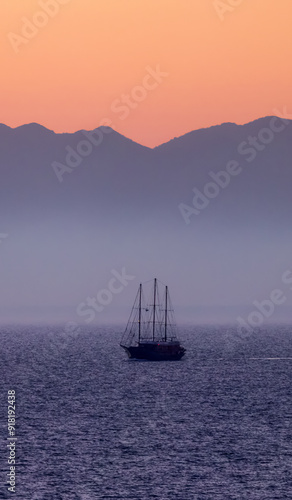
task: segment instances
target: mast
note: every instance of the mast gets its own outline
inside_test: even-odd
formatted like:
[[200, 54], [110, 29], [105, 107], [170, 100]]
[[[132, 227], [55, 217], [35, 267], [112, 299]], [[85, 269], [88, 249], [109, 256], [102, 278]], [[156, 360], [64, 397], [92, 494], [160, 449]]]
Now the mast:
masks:
[[164, 333], [164, 339], [166, 342], [167, 338], [167, 317], [168, 295], [168, 286], [166, 286], [165, 291], [165, 316]]
[[155, 320], [156, 304], [156, 292], [157, 280], [155, 277], [154, 282], [154, 296], [153, 313], [153, 342], [155, 338]]
[[140, 284], [139, 289], [139, 324], [138, 339], [140, 343], [141, 331], [141, 309], [142, 293], [142, 284]]

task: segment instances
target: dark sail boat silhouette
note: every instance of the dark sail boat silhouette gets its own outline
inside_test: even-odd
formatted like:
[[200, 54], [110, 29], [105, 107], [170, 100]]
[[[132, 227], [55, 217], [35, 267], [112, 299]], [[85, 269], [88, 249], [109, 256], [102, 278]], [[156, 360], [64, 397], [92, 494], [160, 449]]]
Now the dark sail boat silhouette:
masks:
[[152, 292], [150, 301], [145, 301], [142, 284], [140, 284], [134, 303], [120, 346], [127, 352], [129, 358], [144, 359], [153, 361], [172, 360], [178, 360], [182, 358], [185, 353], [185, 348], [181, 346], [176, 335], [176, 327], [173, 309], [171, 303], [167, 286], [165, 286], [164, 295], [162, 302], [160, 302], [160, 293], [158, 289], [157, 279], [155, 277], [154, 282], [154, 288]]

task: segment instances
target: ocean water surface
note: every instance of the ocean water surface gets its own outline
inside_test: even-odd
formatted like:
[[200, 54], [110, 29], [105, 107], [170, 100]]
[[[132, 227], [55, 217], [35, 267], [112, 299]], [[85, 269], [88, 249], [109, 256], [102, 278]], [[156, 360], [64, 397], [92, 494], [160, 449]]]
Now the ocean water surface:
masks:
[[[1, 395], [0, 415], [1, 437], [0, 462], [1, 474], [0, 497], [30, 500], [93, 500], [97, 499], [170, 500], [265, 500], [292, 499], [291, 375], [292, 359], [292, 329], [287, 326], [271, 326], [257, 330], [251, 335], [241, 340], [231, 326], [199, 326], [180, 328], [180, 337], [187, 350], [185, 358], [177, 362], [148, 362], [128, 360], [119, 345], [122, 327], [83, 327], [78, 335], [65, 334], [62, 327], [10, 326], [0, 329], [0, 361]], [[7, 490], [8, 455], [7, 442], [7, 390], [16, 390], [16, 495]]]

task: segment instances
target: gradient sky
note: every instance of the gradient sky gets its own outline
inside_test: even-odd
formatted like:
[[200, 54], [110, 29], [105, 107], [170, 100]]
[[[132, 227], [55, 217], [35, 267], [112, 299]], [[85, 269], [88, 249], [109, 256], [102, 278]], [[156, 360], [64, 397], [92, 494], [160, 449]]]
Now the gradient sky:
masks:
[[[0, 95], [1, 122], [14, 127], [30, 122], [37, 122], [57, 132], [71, 132], [81, 129], [95, 129], [104, 118], [119, 132], [141, 143], [151, 147], [192, 130], [228, 121], [245, 123], [259, 117], [274, 114], [274, 108], [283, 109], [284, 105], [292, 112], [291, 22], [292, 16], [292, 0], [244, 0], [236, 7], [231, 7], [219, 16], [212, 0], [62, 0], [65, 5], [59, 5], [59, 12], [47, 19], [36, 14], [43, 11], [42, 0], [2, 0], [0, 4], [1, 26], [1, 72]], [[137, 90], [137, 86], [141, 86], [148, 71], [146, 67], [156, 68], [157, 64], [167, 74], [152, 90]], [[14, 39], [12, 33], [22, 36], [25, 22], [22, 18], [35, 19], [38, 24], [43, 23], [30, 38]], [[128, 106], [117, 112], [123, 93], [140, 97], [139, 103], [131, 97], [132, 108]], [[228, 5], [231, 0], [222, 0], [221, 5]], [[148, 82], [153, 88], [155, 80], [149, 78]], [[43, 0], [43, 5], [58, 0]]]

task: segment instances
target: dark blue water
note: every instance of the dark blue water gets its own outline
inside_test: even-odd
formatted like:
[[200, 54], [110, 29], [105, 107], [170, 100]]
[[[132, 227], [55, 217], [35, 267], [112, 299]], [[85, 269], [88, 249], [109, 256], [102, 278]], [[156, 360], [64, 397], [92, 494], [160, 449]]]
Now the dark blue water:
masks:
[[[182, 328], [181, 337], [187, 350], [185, 358], [178, 362], [148, 362], [128, 361], [118, 344], [121, 330], [117, 328], [83, 329], [78, 336], [62, 334], [62, 329], [44, 327], [2, 328], [0, 336], [1, 354], [1, 448], [0, 452], [1, 474], [0, 497], [30, 500], [157, 499], [161, 500], [292, 499], [291, 378], [292, 356], [292, 330], [287, 327], [271, 327], [256, 331], [249, 338], [239, 339], [231, 328], [210, 327]], [[6, 441], [7, 392], [10, 388], [16, 390], [17, 428], [17, 493], [7, 492], [6, 475], [8, 471]]]

